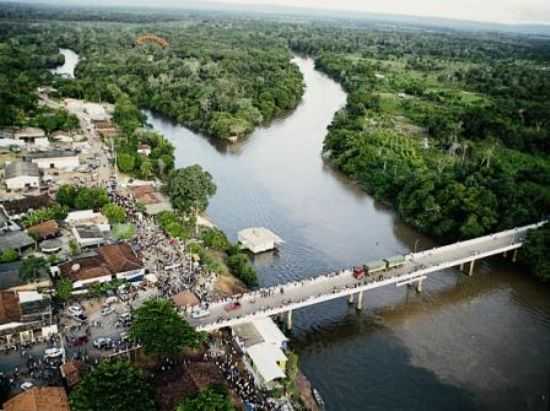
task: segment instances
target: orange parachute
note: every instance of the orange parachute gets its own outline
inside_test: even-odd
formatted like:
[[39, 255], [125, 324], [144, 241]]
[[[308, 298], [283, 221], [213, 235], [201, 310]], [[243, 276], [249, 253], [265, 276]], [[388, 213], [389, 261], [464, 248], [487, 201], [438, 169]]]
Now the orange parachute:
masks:
[[169, 46], [169, 44], [167, 40], [161, 37], [157, 36], [153, 34], [144, 34], [136, 39], [136, 44], [139, 45], [150, 44], [154, 44], [158, 45], [163, 48], [165, 48]]

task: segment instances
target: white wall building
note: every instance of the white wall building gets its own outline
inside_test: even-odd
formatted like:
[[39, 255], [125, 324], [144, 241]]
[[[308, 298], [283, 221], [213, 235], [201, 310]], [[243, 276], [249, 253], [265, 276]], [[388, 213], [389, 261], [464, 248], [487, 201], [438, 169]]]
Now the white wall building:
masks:
[[34, 163], [16, 160], [10, 163], [5, 166], [4, 170], [5, 182], [7, 189], [12, 190], [17, 190], [38, 188], [40, 184], [40, 174], [39, 167]]
[[80, 164], [78, 152], [70, 151], [64, 151], [50, 150], [52, 151], [30, 153], [24, 156], [24, 159], [29, 160], [38, 165], [42, 169], [55, 169], [67, 171], [74, 171]]

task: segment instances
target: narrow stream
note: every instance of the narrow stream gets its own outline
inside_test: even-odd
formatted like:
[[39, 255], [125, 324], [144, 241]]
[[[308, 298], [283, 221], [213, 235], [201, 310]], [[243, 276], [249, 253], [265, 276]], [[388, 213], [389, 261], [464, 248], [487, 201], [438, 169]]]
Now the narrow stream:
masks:
[[[550, 289], [533, 280], [523, 269], [500, 259], [481, 262], [473, 278], [468, 278], [453, 269], [430, 276], [421, 296], [406, 288], [387, 288], [366, 293], [366, 309], [357, 313], [342, 300], [304, 309], [296, 313], [292, 341], [300, 356], [302, 369], [325, 398], [328, 410], [547, 410], [550, 384]], [[345, 178], [324, 164], [320, 154], [327, 127], [336, 111], [345, 105], [346, 95], [338, 84], [315, 70], [312, 59], [296, 58], [295, 62], [303, 72], [307, 88], [301, 105], [287, 117], [257, 130], [246, 141], [228, 146], [199, 135], [158, 115], [147, 112], [149, 123], [176, 146], [177, 167], [198, 163], [214, 176], [219, 189], [208, 210], [209, 216], [235, 241], [238, 230], [253, 226], [266, 226], [287, 241], [278, 255], [270, 253], [256, 257], [255, 262], [263, 285], [278, 283], [409, 251], [417, 244], [419, 249], [430, 247], [433, 243], [400, 222], [392, 211], [374, 201]]]

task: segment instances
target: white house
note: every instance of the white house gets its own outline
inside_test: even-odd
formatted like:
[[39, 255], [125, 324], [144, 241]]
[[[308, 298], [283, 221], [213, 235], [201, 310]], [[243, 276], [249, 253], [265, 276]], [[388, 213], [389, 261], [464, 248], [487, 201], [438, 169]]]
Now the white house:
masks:
[[72, 232], [78, 244], [81, 248], [92, 247], [96, 247], [101, 245], [105, 243], [105, 237], [104, 232], [100, 229], [98, 225], [94, 224], [90, 225], [76, 225], [72, 227]]
[[14, 132], [14, 139], [18, 140], [23, 141], [28, 145], [34, 145], [40, 147], [49, 147], [49, 141], [45, 133], [42, 129], [38, 128], [27, 127], [26, 128], [19, 129]]
[[5, 183], [8, 190], [17, 190], [34, 188], [38, 188], [40, 184], [40, 173], [39, 168], [36, 164], [26, 161], [22, 161], [16, 160], [6, 165], [4, 169]]
[[80, 164], [78, 153], [74, 151], [50, 150], [51, 151], [27, 153], [24, 157], [25, 160], [29, 160], [38, 165], [42, 169], [57, 169], [67, 171], [74, 171]]
[[261, 227], [255, 227], [238, 231], [238, 239], [243, 249], [247, 249], [256, 254], [276, 248], [280, 244], [284, 242], [282, 239], [268, 229]]
[[65, 217], [65, 222], [74, 226], [77, 225], [95, 225], [103, 232], [110, 231], [110, 226], [107, 217], [100, 213], [90, 209], [88, 210], [81, 210], [69, 212], [66, 218]]

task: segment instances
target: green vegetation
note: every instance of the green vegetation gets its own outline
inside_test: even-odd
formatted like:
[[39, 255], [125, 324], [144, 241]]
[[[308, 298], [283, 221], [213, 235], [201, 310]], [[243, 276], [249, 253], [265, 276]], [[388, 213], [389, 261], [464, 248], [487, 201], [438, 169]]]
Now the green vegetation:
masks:
[[56, 194], [56, 200], [60, 205], [68, 207], [70, 209], [84, 210], [89, 209], [99, 210], [109, 202], [108, 193], [104, 188], [94, 187], [89, 187], [70, 185], [62, 185]]
[[189, 239], [193, 233], [196, 222], [195, 217], [185, 217], [179, 213], [168, 211], [163, 211], [156, 216], [156, 219], [161, 228], [171, 237], [183, 240]]
[[65, 278], [60, 278], [62, 279], [57, 280], [55, 287], [55, 295], [59, 300], [64, 302], [68, 300], [71, 296], [72, 295], [73, 287], [72, 283], [69, 279]]
[[42, 208], [31, 212], [25, 215], [25, 216], [22, 220], [23, 225], [26, 227], [32, 226], [50, 220], [64, 220], [68, 213], [68, 207], [57, 204], [54, 204], [46, 208]]
[[205, 246], [213, 249], [219, 251], [226, 251], [230, 248], [231, 244], [224, 232], [219, 229], [215, 228], [207, 228], [202, 230], [200, 238]]
[[536, 230], [529, 231], [525, 242], [519, 254], [520, 258], [529, 268], [531, 272], [543, 281], [547, 282], [550, 281], [550, 224], [547, 223], [542, 227]]
[[47, 260], [41, 257], [36, 257], [31, 255], [23, 260], [22, 264], [19, 268], [18, 274], [21, 280], [28, 283], [36, 281], [47, 273], [49, 268], [49, 264]]
[[[511, 47], [506, 42], [474, 40], [465, 34], [447, 37], [416, 33], [411, 37], [396, 33], [379, 33], [367, 31], [330, 30], [332, 37], [293, 38], [291, 44], [297, 51], [317, 52], [316, 67], [340, 82], [349, 94], [346, 108], [335, 116], [324, 144], [324, 155], [336, 167], [359, 182], [361, 187], [379, 199], [393, 204], [403, 219], [419, 230], [445, 241], [470, 238], [540, 220], [550, 209], [550, 163], [548, 159], [548, 125], [550, 109], [547, 84], [550, 79], [548, 72], [541, 69], [540, 55], [549, 55], [543, 44], [530, 44], [541, 53], [530, 54], [524, 47]], [[509, 63], [513, 58], [530, 58], [531, 66], [519, 60]], [[348, 42], [353, 35], [357, 39], [352, 52]], [[529, 42], [523, 38], [517, 42]], [[385, 47], [374, 47], [384, 43]]]
[[109, 220], [110, 224], [117, 224], [124, 223], [127, 218], [126, 212], [124, 208], [116, 204], [112, 203], [107, 203], [102, 207], [101, 211], [104, 216]]
[[168, 181], [168, 191], [172, 205], [177, 210], [194, 215], [203, 211], [208, 207], [208, 199], [215, 194], [217, 187], [213, 181], [212, 176], [199, 165], [194, 165], [184, 168], [178, 169], [172, 172]]
[[86, 374], [80, 384], [70, 393], [70, 402], [72, 411], [102, 411], [106, 410], [119, 411], [154, 411], [156, 408], [151, 387], [145, 380], [141, 371], [122, 361], [102, 361], [98, 366]]
[[207, 389], [203, 390], [194, 396], [185, 398], [183, 402], [177, 407], [176, 411], [231, 411], [235, 410], [231, 402], [227, 390], [224, 386], [216, 385], [210, 385]]
[[112, 235], [113, 239], [118, 240], [128, 240], [133, 238], [136, 234], [136, 228], [134, 224], [126, 223], [128, 224], [114, 224], [112, 228]]
[[249, 257], [244, 253], [237, 251], [236, 252], [234, 248], [229, 251], [229, 255], [226, 262], [232, 273], [242, 281], [249, 287], [257, 286], [258, 284], [257, 274], [253, 266], [250, 261]]
[[0, 255], [0, 263], [8, 263], [16, 261], [19, 257], [18, 253], [15, 250], [11, 249], [5, 249]]
[[135, 315], [130, 330], [131, 337], [143, 345], [145, 352], [149, 354], [164, 355], [173, 355], [179, 353], [185, 347], [196, 348], [205, 341], [206, 334], [201, 332], [197, 332], [179, 315], [171, 301], [158, 298], [147, 301], [135, 311]]

